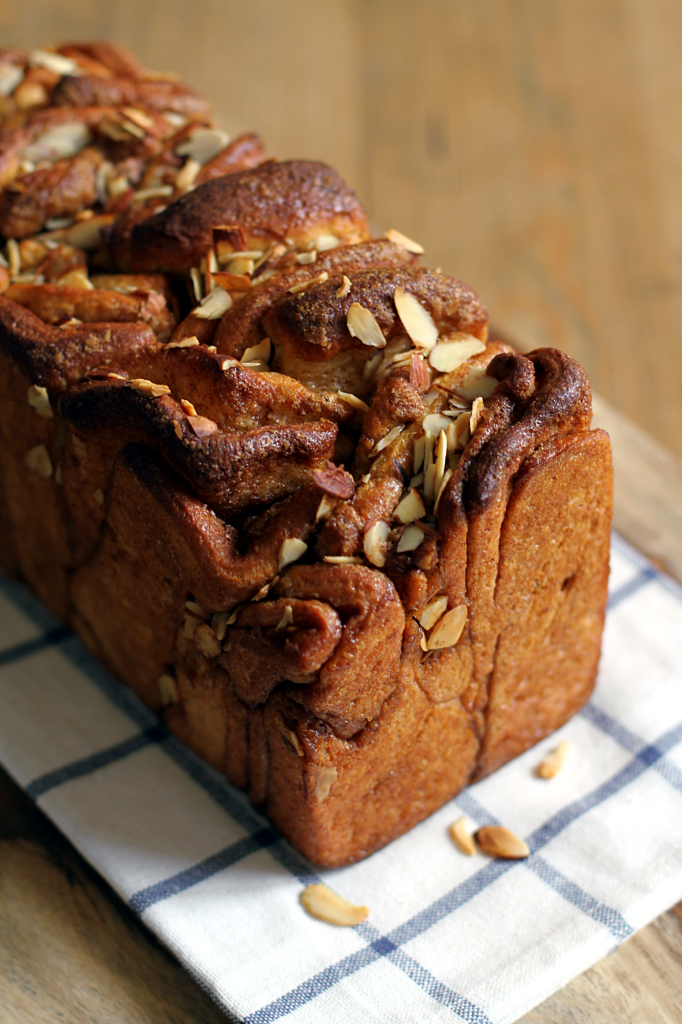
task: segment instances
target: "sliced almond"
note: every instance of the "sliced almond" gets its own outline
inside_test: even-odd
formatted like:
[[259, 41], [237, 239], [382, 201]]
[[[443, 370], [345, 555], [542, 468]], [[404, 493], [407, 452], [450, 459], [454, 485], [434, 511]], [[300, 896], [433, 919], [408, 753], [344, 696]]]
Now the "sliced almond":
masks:
[[195, 159], [189, 158], [181, 169], [177, 173], [175, 179], [175, 186], [178, 191], [184, 192], [191, 188], [202, 167], [201, 163]]
[[337, 396], [349, 404], [359, 412], [364, 414], [369, 410], [369, 406], [361, 399], [350, 393], [339, 391]]
[[414, 344], [428, 350], [433, 349], [438, 339], [438, 330], [429, 312], [424, 308], [416, 297], [401, 287], [397, 287], [394, 292], [394, 300], [397, 311], [404, 328]]
[[370, 525], [365, 531], [363, 541], [363, 549], [366, 557], [370, 564], [380, 568], [384, 566], [386, 561], [387, 548], [387, 544], [390, 528], [388, 523], [384, 521], [378, 521]]
[[209, 657], [215, 657], [222, 652], [222, 647], [213, 629], [206, 622], [200, 622], [195, 628], [193, 634], [193, 638], [197, 647], [204, 656]]
[[343, 275], [342, 284], [337, 290], [335, 294], [336, 298], [342, 298], [348, 295], [351, 291], [352, 283], [350, 279], [345, 275]]
[[335, 248], [341, 244], [341, 240], [336, 236], [327, 234], [323, 234], [316, 237], [308, 246], [309, 249], [314, 249], [318, 252], [325, 252]]
[[242, 355], [241, 362], [245, 363], [259, 360], [267, 364], [270, 358], [272, 349], [271, 342], [269, 337], [265, 337], [259, 343], [254, 346], [247, 348]]
[[198, 161], [201, 166], [217, 156], [229, 143], [229, 135], [220, 129], [212, 128], [199, 128], [194, 130], [188, 138], [176, 147], [175, 152], [178, 156], [190, 157]]
[[426, 509], [421, 495], [416, 489], [412, 489], [408, 493], [399, 503], [394, 511], [394, 516], [400, 520], [403, 524], [410, 524], [422, 518], [426, 513]]
[[234, 613], [231, 614], [226, 611], [224, 612], [216, 613], [211, 618], [211, 627], [219, 641], [223, 641], [226, 637], [228, 626], [230, 623], [230, 619], [237, 620], [234, 617]]
[[82, 73], [77, 63], [72, 59], [57, 53], [40, 49], [33, 49], [30, 54], [30, 62], [32, 66], [40, 66], [60, 76], [69, 76], [78, 75]]
[[232, 358], [227, 358], [222, 361], [221, 366], [222, 370], [225, 371], [235, 367], [241, 367], [242, 365], [239, 360]]
[[436, 467], [435, 463], [431, 462], [425, 469], [424, 473], [423, 494], [425, 502], [432, 503], [435, 497], [435, 489]]
[[317, 250], [313, 250], [308, 252], [298, 253], [296, 256], [296, 261], [301, 265], [307, 265], [311, 264], [315, 262], [317, 258]]
[[307, 549], [307, 544], [299, 538], [288, 538], [283, 541], [279, 552], [278, 567], [280, 571], [286, 566], [300, 559]]
[[434, 496], [438, 496], [442, 484], [446, 468], [448, 448], [447, 445], [447, 439], [445, 430], [441, 428], [436, 448], [434, 483]]
[[210, 619], [210, 614], [197, 602], [189, 598], [185, 603], [185, 608], [194, 615], [206, 621]]
[[473, 403], [476, 397], [488, 398], [499, 383], [496, 379], [487, 375], [484, 368], [480, 367], [471, 367], [463, 384], [457, 387], [457, 395]]
[[66, 230], [63, 240], [68, 244], [81, 249], [92, 251], [101, 247], [103, 243], [102, 229], [107, 227], [114, 219], [114, 215], [102, 214], [93, 217], [86, 221], [77, 222], [73, 226]]
[[392, 428], [376, 443], [369, 453], [369, 457], [373, 458], [395, 441], [405, 428], [404, 425], [399, 425]]
[[362, 375], [364, 380], [368, 380], [374, 376], [383, 361], [383, 357], [380, 353], [375, 356], [371, 357], [366, 363], [363, 369], [363, 373]]
[[499, 859], [524, 859], [530, 855], [530, 850], [526, 843], [503, 826], [484, 826], [475, 833], [475, 838], [482, 851], [492, 857]]
[[164, 673], [157, 679], [157, 684], [161, 701], [163, 707], [168, 707], [178, 702], [178, 693], [176, 681], [170, 674]]
[[454, 646], [458, 641], [463, 631], [467, 617], [467, 606], [459, 605], [444, 614], [439, 620], [430, 634], [428, 640], [428, 650], [435, 650], [444, 649]]
[[316, 513], [316, 522], [322, 521], [323, 519], [327, 518], [333, 509], [335, 504], [334, 500], [325, 494], [322, 499]]
[[474, 434], [481, 417], [484, 407], [484, 402], [482, 397], [477, 397], [474, 401], [470, 417], [469, 429], [470, 437]]
[[21, 253], [19, 245], [15, 239], [9, 238], [6, 243], [7, 260], [8, 260], [10, 276], [14, 278], [20, 274], [21, 270]]
[[429, 360], [432, 367], [438, 371], [444, 373], [451, 372], [473, 356], [485, 351], [485, 343], [471, 336], [466, 336], [457, 340], [451, 341], [441, 341], [430, 351]]
[[475, 856], [477, 851], [474, 840], [469, 830], [466, 817], [462, 816], [451, 824], [448, 831], [453, 841], [459, 850], [464, 854], [468, 856]]
[[280, 631], [284, 629], [289, 625], [293, 624], [293, 610], [291, 605], [286, 605], [283, 614], [281, 618], [274, 628], [276, 631]]
[[93, 497], [96, 503], [100, 506], [104, 506], [104, 495], [103, 491], [98, 487], [93, 493]]
[[447, 430], [450, 425], [450, 419], [447, 417], [438, 413], [433, 413], [424, 417], [422, 424], [424, 430], [432, 434], [434, 439], [439, 436], [441, 430]]
[[211, 271], [211, 277], [214, 282], [221, 287], [230, 292], [245, 292], [250, 290], [253, 284], [251, 277], [247, 274], [241, 274], [225, 271]]
[[352, 337], [357, 337], [363, 344], [377, 348], [383, 348], [387, 343], [379, 325], [371, 312], [355, 301], [350, 307], [347, 316], [347, 327]]
[[418, 489], [422, 487], [424, 482], [424, 472], [419, 472], [413, 476], [410, 480], [408, 484], [408, 489], [412, 489], [414, 488]]
[[448, 451], [453, 452], [464, 449], [469, 440], [470, 413], [466, 411], [460, 414], [449, 426], [446, 433], [448, 447]]
[[134, 379], [129, 382], [129, 386], [138, 393], [153, 398], [171, 394], [171, 388], [163, 384], [157, 384], [148, 380], [140, 378], [141, 379]]
[[439, 488], [436, 494], [436, 498], [434, 504], [434, 514], [437, 514], [439, 509], [441, 499], [453, 474], [454, 470], [451, 466], [445, 471]]
[[323, 283], [327, 281], [329, 276], [327, 271], [323, 271], [315, 276], [288, 289], [289, 293], [293, 294], [297, 294], [317, 284]]
[[362, 564], [362, 559], [358, 556], [332, 556], [324, 556], [323, 560], [328, 563], [341, 565], [348, 564]]
[[413, 471], [416, 475], [420, 469], [424, 462], [425, 450], [425, 438], [423, 435], [414, 440]]
[[370, 912], [366, 906], [356, 906], [321, 883], [310, 885], [302, 892], [300, 899], [304, 908], [311, 916], [331, 924], [339, 926], [354, 926], [365, 920]]
[[318, 774], [315, 789], [315, 795], [318, 802], [324, 801], [330, 793], [332, 787], [338, 776], [338, 770], [334, 767], [323, 767]]
[[447, 609], [448, 599], [447, 595], [440, 595], [428, 602], [419, 619], [420, 625], [427, 631], [431, 630], [443, 615]]
[[25, 160], [36, 163], [48, 160], [66, 159], [74, 156], [89, 144], [92, 139], [91, 132], [85, 123], [77, 121], [72, 121], [56, 125], [41, 134], [27, 147], [22, 151], [22, 156]]
[[51, 458], [45, 445], [40, 444], [30, 449], [25, 456], [25, 463], [29, 469], [40, 478], [46, 480], [52, 476], [53, 468]]
[[54, 414], [51, 405], [49, 395], [45, 387], [34, 385], [28, 387], [27, 401], [29, 406], [34, 409], [39, 416], [46, 418], [53, 418]]
[[166, 349], [194, 347], [200, 344], [200, 343], [196, 336], [190, 336], [177, 341], [172, 341], [166, 344]]
[[194, 316], [204, 319], [221, 319], [225, 312], [230, 309], [233, 303], [232, 299], [228, 292], [219, 286], [215, 286], [211, 291], [192, 312]]
[[561, 741], [555, 749], [545, 756], [537, 767], [536, 774], [543, 779], [550, 779], [557, 775], [563, 766], [569, 753], [569, 744], [565, 741]]
[[406, 553], [417, 549], [423, 541], [425, 535], [422, 529], [416, 525], [411, 525], [406, 527], [401, 536], [396, 548], [397, 553]]
[[396, 229], [390, 229], [384, 233], [386, 238], [395, 244], [405, 249], [409, 252], [418, 255], [424, 254], [424, 248], [418, 243], [414, 241]]
[[[231, 259], [227, 265], [227, 271], [233, 278], [246, 277], [250, 278], [254, 270], [254, 260], [250, 258], [240, 256], [236, 258]], [[236, 290], [244, 290], [243, 286], [242, 288]]]
[[6, 97], [11, 95], [24, 78], [24, 70], [18, 66], [4, 61], [0, 63], [0, 95]]
[[87, 272], [85, 268], [77, 268], [68, 272], [59, 278], [56, 283], [61, 286], [79, 289], [92, 290], [94, 287], [88, 276]]

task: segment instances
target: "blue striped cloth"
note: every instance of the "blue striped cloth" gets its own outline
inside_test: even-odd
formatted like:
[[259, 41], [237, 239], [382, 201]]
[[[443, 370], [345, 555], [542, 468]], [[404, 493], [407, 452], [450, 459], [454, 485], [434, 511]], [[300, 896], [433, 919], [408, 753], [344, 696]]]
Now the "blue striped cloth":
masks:
[[[233, 1019], [254, 1024], [319, 1024], [319, 1020], [378, 1022], [512, 1022], [682, 897], [682, 590], [616, 537], [613, 546], [610, 604], [599, 683], [592, 702], [559, 733], [463, 794], [415, 829], [363, 863], [334, 872], [317, 872], [220, 776], [181, 745], [20, 586], [0, 578], [0, 761]], [[474, 826], [500, 821], [525, 839], [533, 853], [523, 863], [462, 856], [447, 837], [447, 825], [464, 813]], [[298, 901], [304, 885], [322, 880], [372, 913], [361, 926], [340, 929], [308, 917]], [[538, 780], [533, 768], [562, 738], [572, 750], [564, 769], [551, 781]]]

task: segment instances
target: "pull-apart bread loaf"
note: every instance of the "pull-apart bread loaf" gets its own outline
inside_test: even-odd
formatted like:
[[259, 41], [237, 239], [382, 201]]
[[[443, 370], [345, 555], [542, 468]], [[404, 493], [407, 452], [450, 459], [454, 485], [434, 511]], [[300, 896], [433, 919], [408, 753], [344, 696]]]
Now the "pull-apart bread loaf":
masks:
[[174, 77], [149, 72], [129, 55], [106, 43], [30, 52], [6, 51], [0, 55], [0, 229], [5, 241], [0, 277], [1, 442], [0, 517], [3, 568], [21, 577], [188, 744], [263, 807], [281, 833], [318, 865], [339, 866], [362, 858], [419, 822], [474, 779], [480, 779], [557, 728], [586, 701], [595, 681], [605, 607], [611, 490], [609, 438], [590, 429], [591, 399], [585, 372], [560, 350], [542, 349], [524, 355], [488, 337], [488, 315], [474, 291], [452, 277], [419, 266], [420, 247], [394, 230], [372, 239], [363, 207], [334, 170], [316, 161], [272, 161], [256, 134], [231, 140], [212, 123], [205, 103]]

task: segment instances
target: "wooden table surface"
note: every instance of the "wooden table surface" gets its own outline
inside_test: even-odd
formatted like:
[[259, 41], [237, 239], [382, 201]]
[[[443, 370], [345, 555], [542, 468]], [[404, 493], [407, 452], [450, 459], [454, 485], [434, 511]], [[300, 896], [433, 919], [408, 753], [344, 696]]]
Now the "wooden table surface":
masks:
[[[131, 47], [152, 67], [175, 70], [212, 99], [218, 120], [230, 130], [258, 129], [275, 156], [320, 158], [336, 166], [361, 196], [376, 224], [396, 227], [425, 244], [428, 262], [463, 278], [479, 291], [499, 328], [526, 349], [539, 345], [559, 346], [581, 360], [598, 394], [595, 422], [612, 433], [616, 471], [616, 526], [625, 536], [682, 581], [682, 444], [682, 214], [682, 70], [682, 5], [671, 0], [516, 0], [328, 0], [318, 5], [302, 0], [24, 0], [0, 6], [0, 41], [27, 46], [72, 39], [107, 38]], [[0, 772], [0, 1024], [79, 1022], [212, 1024], [226, 1019], [40, 812]], [[672, 1024], [682, 1019], [682, 921], [672, 910], [524, 1018], [525, 1024], [610, 1024], [617, 1019], [639, 1024]]]

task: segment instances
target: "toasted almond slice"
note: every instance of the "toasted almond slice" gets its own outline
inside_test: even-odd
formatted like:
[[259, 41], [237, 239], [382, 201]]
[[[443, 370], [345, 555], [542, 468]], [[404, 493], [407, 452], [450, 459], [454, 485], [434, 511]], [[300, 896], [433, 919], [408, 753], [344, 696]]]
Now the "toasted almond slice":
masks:
[[527, 844], [503, 826], [484, 826], [475, 833], [475, 839], [482, 850], [490, 856], [499, 859], [524, 859], [530, 855], [530, 850]]
[[310, 915], [328, 923], [340, 926], [354, 926], [365, 920], [370, 912], [366, 906], [356, 906], [334, 892], [321, 882], [309, 886], [303, 891], [300, 898], [303, 906]]
[[329, 276], [327, 271], [323, 271], [315, 276], [288, 289], [290, 294], [297, 294], [317, 284], [320, 284], [326, 282]]
[[317, 258], [317, 251], [313, 249], [312, 251], [300, 253], [296, 254], [296, 260], [299, 264], [303, 265], [307, 265], [311, 264], [315, 262]]
[[339, 391], [338, 395], [341, 399], [349, 404], [359, 412], [364, 414], [369, 410], [369, 406], [361, 399], [350, 393]]
[[[253, 274], [254, 268], [254, 263], [253, 259], [242, 257], [238, 257], [229, 261], [227, 265], [227, 271], [233, 278], [249, 277]], [[235, 290], [245, 290], [239, 288]]]
[[194, 615], [206, 621], [210, 619], [210, 614], [197, 602], [189, 598], [185, 603], [185, 608]]
[[414, 440], [413, 474], [417, 474], [421, 467], [424, 461], [425, 451], [425, 438], [423, 435]]
[[385, 232], [385, 237], [397, 245], [416, 255], [422, 255], [424, 251], [423, 247], [418, 243], [414, 241], [396, 229], [390, 229]]
[[7, 258], [9, 265], [10, 276], [14, 278], [20, 274], [21, 270], [21, 252], [17, 242], [14, 238], [9, 238], [6, 243]]
[[468, 856], [474, 856], [477, 852], [474, 840], [468, 828], [466, 816], [462, 816], [451, 824], [448, 831], [453, 841], [459, 850], [464, 854]]
[[457, 387], [457, 395], [470, 402], [474, 401], [476, 397], [488, 398], [499, 383], [496, 379], [487, 375], [484, 368], [480, 367], [471, 367], [463, 384]]
[[94, 287], [87, 274], [87, 271], [83, 268], [76, 268], [61, 276], [56, 283], [61, 286], [79, 289], [92, 290]]
[[211, 627], [221, 643], [225, 638], [230, 620], [236, 621], [233, 613], [231, 614], [226, 611], [224, 612], [216, 613], [211, 618]]
[[291, 605], [286, 605], [283, 614], [281, 618], [275, 627], [275, 631], [280, 631], [293, 623], [293, 610]]
[[48, 451], [45, 445], [40, 444], [30, 449], [25, 456], [25, 463], [29, 469], [40, 478], [46, 480], [52, 476], [53, 470], [52, 462]]
[[226, 271], [220, 271], [216, 270], [211, 272], [211, 277], [214, 283], [228, 291], [242, 292], [249, 291], [252, 286], [252, 278], [247, 274], [239, 274]]
[[368, 359], [363, 369], [362, 375], [364, 380], [367, 380], [373, 377], [383, 362], [383, 357], [380, 353]]
[[286, 566], [300, 559], [307, 549], [307, 544], [299, 538], [288, 538], [283, 541], [280, 549], [278, 563], [279, 570], [281, 570]]
[[439, 435], [441, 430], [447, 430], [450, 424], [450, 419], [447, 417], [438, 413], [432, 413], [424, 417], [422, 424], [425, 431], [429, 431], [435, 438]]
[[11, 95], [24, 78], [25, 71], [20, 67], [4, 61], [0, 63], [0, 95], [7, 97]]
[[162, 384], [158, 384], [142, 378], [129, 380], [129, 385], [133, 390], [148, 397], [154, 398], [170, 394], [171, 390], [169, 386]]
[[471, 336], [466, 336], [457, 340], [440, 342], [430, 351], [429, 360], [432, 367], [438, 371], [444, 373], [452, 371], [475, 355], [485, 351], [485, 343]]
[[435, 650], [443, 649], [454, 646], [458, 641], [463, 631], [467, 616], [467, 605], [459, 605], [444, 614], [433, 629], [428, 638], [428, 650]]
[[179, 156], [194, 158], [201, 166], [217, 156], [229, 143], [229, 135], [220, 129], [212, 128], [198, 128], [193, 131], [190, 136], [175, 149], [175, 153]]
[[565, 741], [561, 741], [554, 750], [545, 756], [537, 767], [536, 774], [543, 779], [550, 779], [557, 775], [563, 766], [569, 752], [569, 744]]
[[323, 560], [331, 564], [337, 564], [341, 565], [346, 564], [362, 564], [362, 559], [358, 556], [324, 556]]
[[451, 477], [452, 477], [454, 471], [452, 466], [445, 471], [439, 488], [436, 494], [436, 499], [434, 503], [434, 514], [437, 514], [442, 496], [444, 493]]
[[408, 493], [399, 503], [394, 511], [394, 516], [406, 525], [422, 518], [426, 513], [426, 509], [421, 495], [416, 489], [412, 489]]
[[247, 348], [244, 352], [241, 361], [243, 364], [251, 361], [262, 361], [268, 364], [271, 354], [271, 342], [269, 337], [264, 337], [257, 345]]
[[178, 702], [178, 693], [176, 681], [170, 674], [164, 673], [158, 677], [157, 683], [159, 694], [163, 707], [168, 707]]
[[377, 348], [383, 348], [387, 343], [379, 325], [371, 312], [355, 301], [350, 307], [347, 316], [347, 327], [352, 337], [357, 337], [363, 344]]
[[104, 495], [103, 491], [98, 487], [93, 493], [93, 498], [99, 506], [104, 506]]
[[132, 199], [136, 202], [144, 202], [151, 198], [164, 197], [168, 197], [172, 195], [174, 190], [173, 186], [169, 185], [160, 185], [138, 190], [133, 193]]
[[218, 261], [220, 264], [227, 263], [238, 259], [242, 259], [252, 261], [257, 261], [262, 259], [265, 254], [260, 250], [247, 250], [235, 251], [231, 249], [225, 249], [218, 252]]
[[34, 385], [28, 387], [27, 401], [29, 406], [34, 409], [39, 416], [46, 418], [53, 418], [54, 414], [51, 405], [49, 395], [45, 387]]
[[417, 549], [424, 540], [424, 532], [418, 525], [414, 524], [406, 527], [401, 536], [396, 548], [397, 553], [406, 553]]
[[177, 173], [175, 179], [175, 186], [178, 191], [184, 192], [191, 188], [202, 167], [201, 163], [197, 159], [189, 158], [181, 169]]
[[410, 480], [408, 484], [408, 489], [412, 489], [414, 488], [418, 489], [422, 487], [424, 482], [424, 472], [419, 472], [413, 476]]
[[424, 308], [416, 297], [399, 286], [394, 290], [394, 302], [401, 321], [406, 331], [413, 343], [427, 350], [433, 349], [438, 339], [438, 330], [429, 312]]
[[81, 69], [74, 60], [57, 53], [40, 49], [34, 49], [30, 54], [30, 62], [32, 66], [40, 66], [60, 76], [70, 76], [83, 74]]
[[316, 513], [316, 523], [324, 519], [330, 514], [334, 507], [334, 500], [325, 494], [322, 499]]
[[199, 306], [192, 310], [193, 315], [203, 319], [221, 319], [225, 312], [230, 309], [233, 303], [231, 296], [221, 286], [215, 286], [202, 300]]
[[203, 282], [203, 278], [199, 268], [193, 266], [190, 270], [190, 277], [192, 284], [192, 288], [195, 298], [198, 303], [201, 302], [204, 296]]
[[432, 461], [425, 469], [424, 475], [423, 494], [425, 502], [430, 503], [434, 501], [435, 495], [435, 488], [436, 466]]
[[419, 619], [420, 625], [427, 631], [432, 629], [445, 612], [447, 608], [448, 600], [447, 595], [440, 595], [428, 602]]
[[337, 236], [326, 234], [317, 236], [309, 245], [309, 249], [314, 249], [318, 252], [323, 252], [328, 251], [337, 247], [341, 244], [341, 240]]
[[420, 633], [420, 646], [423, 651], [428, 652], [427, 639], [424, 633]]
[[342, 298], [348, 295], [351, 291], [352, 283], [350, 279], [345, 275], [343, 275], [342, 284], [337, 290], [335, 294], [336, 298]]
[[369, 458], [373, 458], [395, 441], [405, 428], [405, 425], [399, 425], [390, 429], [380, 440], [376, 442], [369, 454]]
[[227, 358], [222, 361], [221, 367], [224, 372], [234, 367], [241, 367], [242, 365], [239, 361], [233, 358]]
[[434, 496], [438, 496], [445, 472], [447, 457], [447, 439], [445, 429], [441, 428], [436, 448], [434, 484]]
[[386, 561], [387, 543], [390, 530], [389, 524], [384, 521], [377, 521], [370, 525], [365, 531], [363, 541], [363, 549], [366, 557], [370, 564], [380, 568], [384, 566]]
[[178, 341], [172, 341], [166, 344], [165, 349], [194, 347], [200, 344], [196, 336], [190, 336]]
[[473, 436], [479, 422], [484, 406], [484, 402], [482, 397], [477, 397], [474, 401], [470, 417], [469, 430], [470, 436]]
[[337, 779], [338, 773], [336, 767], [323, 767], [318, 774], [315, 789], [315, 795], [318, 802], [325, 800], [329, 794], [334, 783]]

